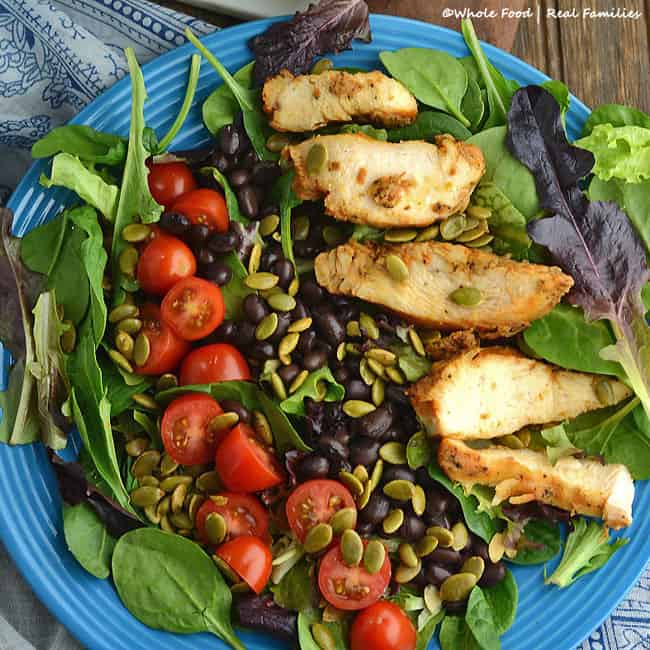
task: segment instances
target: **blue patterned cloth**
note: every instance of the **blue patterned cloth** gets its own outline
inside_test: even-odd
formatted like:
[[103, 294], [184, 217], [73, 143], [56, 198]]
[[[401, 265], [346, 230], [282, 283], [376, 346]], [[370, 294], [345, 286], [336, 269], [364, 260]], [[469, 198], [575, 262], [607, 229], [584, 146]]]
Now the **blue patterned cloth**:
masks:
[[[0, 0], [0, 202], [7, 197], [30, 163], [29, 148], [33, 142], [54, 127], [67, 121], [84, 106], [126, 73], [126, 64], [122, 49], [129, 45], [135, 48], [138, 59], [143, 62], [183, 42], [183, 29], [190, 24], [196, 33], [207, 34], [215, 27], [141, 0]], [[0, 544], [0, 650], [72, 650], [80, 647], [36, 600], [15, 569]], [[580, 650], [650, 650], [650, 570], [601, 628], [593, 632], [583, 644]], [[509, 648], [505, 650], [535, 650]]]

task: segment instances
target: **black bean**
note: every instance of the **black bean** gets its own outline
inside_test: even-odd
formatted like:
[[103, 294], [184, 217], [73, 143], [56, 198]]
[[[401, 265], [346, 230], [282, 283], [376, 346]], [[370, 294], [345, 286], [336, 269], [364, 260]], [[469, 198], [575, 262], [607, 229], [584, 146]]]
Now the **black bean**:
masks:
[[260, 361], [265, 361], [275, 356], [275, 347], [270, 341], [258, 341], [249, 348], [249, 355], [254, 359]]
[[259, 214], [260, 218], [273, 214], [279, 215], [279, 206], [273, 203], [269, 203], [264, 205], [261, 209]]
[[446, 513], [441, 513], [433, 515], [430, 514], [425, 511], [422, 517], [427, 526], [439, 526], [447, 529], [451, 529], [451, 522], [449, 517]]
[[173, 235], [178, 236], [185, 234], [189, 229], [191, 224], [189, 220], [185, 215], [174, 212], [166, 212], [161, 215], [159, 223], [160, 227], [164, 229], [167, 232]]
[[296, 474], [299, 481], [303, 482], [308, 480], [327, 477], [330, 470], [330, 462], [325, 456], [314, 453], [312, 453], [305, 456], [300, 462], [296, 470]]
[[383, 495], [375, 491], [371, 496], [366, 507], [359, 512], [359, 517], [362, 522], [370, 523], [374, 525], [380, 524], [390, 511], [390, 501]]
[[406, 465], [389, 465], [384, 468], [382, 475], [382, 481], [385, 483], [395, 480], [406, 480], [415, 483], [415, 473]]
[[226, 285], [232, 278], [232, 271], [228, 265], [222, 262], [216, 261], [201, 268], [201, 276], [206, 279], [211, 281], [220, 286]]
[[301, 284], [299, 292], [301, 297], [305, 303], [310, 306], [315, 306], [321, 302], [324, 294], [322, 289], [314, 280], [307, 280]]
[[461, 553], [450, 548], [445, 548], [437, 547], [432, 553], [427, 556], [427, 558], [430, 562], [447, 566], [458, 566], [462, 560]]
[[241, 422], [250, 423], [251, 417], [249, 410], [245, 407], [239, 401], [233, 400], [221, 400], [220, 405], [224, 412], [234, 412], [238, 413]]
[[444, 607], [445, 605], [445, 614], [452, 616], [462, 616], [465, 614], [467, 607], [467, 599], [462, 601], [446, 601]]
[[425, 535], [426, 527], [422, 520], [414, 514], [406, 514], [402, 524], [397, 531], [397, 536], [405, 539], [409, 541], [414, 541], [419, 539]]
[[427, 562], [423, 570], [427, 583], [432, 585], [439, 586], [449, 577], [452, 575], [452, 571], [445, 567], [438, 564]]
[[232, 187], [237, 188], [245, 185], [250, 182], [251, 175], [249, 171], [240, 167], [232, 170], [228, 175], [228, 179]]
[[356, 529], [357, 533], [363, 537], [371, 536], [374, 533], [375, 525], [369, 522], [361, 522], [357, 524]]
[[260, 270], [271, 271], [273, 267], [278, 260], [283, 259], [283, 253], [280, 244], [271, 242], [269, 245], [264, 248], [260, 260]]
[[248, 321], [239, 321], [237, 328], [237, 337], [236, 342], [238, 346], [246, 346], [252, 344], [255, 340], [255, 325]]
[[379, 439], [390, 427], [393, 422], [393, 413], [387, 406], [383, 405], [358, 420], [358, 429], [361, 434], [372, 438]]
[[416, 482], [426, 490], [427, 489], [435, 487], [437, 484], [435, 480], [429, 474], [428, 470], [426, 466], [416, 469]]
[[[334, 369], [333, 374], [334, 377], [339, 384], [345, 384], [349, 380], [350, 376], [350, 372], [343, 364]], [[346, 393], [347, 396], [347, 390]]]
[[275, 181], [281, 173], [279, 165], [272, 161], [259, 161], [254, 164], [252, 168], [252, 174], [253, 182], [260, 185], [267, 185]]
[[224, 254], [234, 250], [239, 245], [241, 238], [238, 233], [232, 230], [214, 233], [210, 238], [208, 242], [208, 246], [213, 253]]
[[335, 480], [338, 480], [340, 472], [344, 471], [348, 472], [352, 472], [352, 467], [348, 459], [338, 456], [336, 456], [330, 459], [330, 470], [329, 477]]
[[316, 370], [324, 366], [327, 362], [327, 352], [321, 347], [315, 347], [305, 354], [304, 353], [303, 362], [304, 368], [310, 371]]
[[309, 317], [310, 313], [300, 298], [296, 298], [296, 307], [290, 312], [292, 321], [301, 319]]
[[[204, 246], [199, 248], [196, 256], [199, 267], [203, 267], [210, 265], [215, 262], [215, 254], [210, 250]], [[201, 268], [201, 276], [203, 273], [203, 269]]]
[[220, 326], [215, 330], [210, 337], [217, 341], [222, 341], [230, 343], [234, 343], [236, 341], [237, 329], [237, 324], [230, 320], [224, 320]]
[[282, 289], [286, 290], [294, 277], [294, 268], [292, 263], [286, 259], [278, 259], [273, 265], [272, 272], [279, 277], [278, 284]]
[[300, 373], [300, 368], [297, 364], [293, 363], [286, 366], [282, 366], [277, 372], [286, 386], [288, 386], [296, 377]]
[[291, 321], [290, 315], [286, 312], [279, 312], [278, 315], [278, 321], [276, 329], [271, 338], [271, 341], [275, 342], [279, 342], [284, 336], [287, 332]]
[[471, 538], [472, 542], [471, 546], [472, 554], [483, 558], [486, 562], [489, 560], [488, 545], [486, 542], [476, 535], [472, 534]]
[[332, 459], [338, 456], [339, 457], [347, 459], [349, 455], [349, 449], [334, 438], [332, 435], [327, 434], [320, 437], [318, 442], [318, 446], [328, 458]]
[[240, 144], [241, 137], [239, 131], [231, 123], [222, 127], [218, 135], [218, 140], [220, 148], [225, 154], [232, 155], [238, 151]]
[[393, 384], [386, 385], [385, 394], [385, 399], [396, 404], [405, 405], [409, 404], [409, 399], [405, 392], [406, 391], [402, 388]]
[[310, 237], [306, 240], [294, 240], [294, 251], [296, 256], [307, 259], [312, 259], [322, 250], [323, 246], [316, 243]]
[[380, 443], [365, 437], [358, 437], [351, 446], [350, 458], [353, 465], [362, 465], [368, 468], [373, 465], [378, 460]]
[[387, 334], [395, 334], [395, 328], [392, 323], [391, 324], [387, 315], [383, 313], [378, 313], [374, 317], [379, 329], [383, 332]]
[[256, 294], [250, 294], [243, 300], [243, 311], [247, 319], [252, 323], [256, 325], [260, 323], [262, 319], [270, 313], [270, 310], [265, 300]]
[[403, 431], [398, 428], [392, 425], [388, 430], [381, 435], [379, 439], [383, 442], [396, 441], [406, 441], [409, 436], [405, 436]]
[[491, 587], [501, 582], [505, 578], [506, 570], [505, 564], [502, 562], [494, 563], [490, 562], [486, 562], [483, 574], [481, 578], [478, 582], [479, 586], [484, 587]]
[[335, 439], [343, 445], [348, 446], [351, 439], [351, 435], [348, 429], [344, 424], [339, 425], [334, 434]]
[[317, 337], [315, 332], [311, 329], [303, 332], [300, 335], [299, 341], [296, 348], [298, 352], [304, 355], [308, 354], [311, 350], [315, 343]]
[[443, 513], [447, 511], [451, 505], [452, 501], [455, 498], [448, 493], [442, 491], [442, 488], [436, 487], [428, 489], [426, 496], [426, 512], [429, 514], [434, 515]]
[[327, 313], [323, 314], [314, 314], [314, 321], [324, 339], [329, 343], [335, 347], [345, 340], [346, 332], [345, 326], [341, 322], [334, 313]]
[[231, 166], [232, 162], [231, 158], [222, 152], [219, 152], [213, 159], [212, 163], [222, 174], [228, 171]]
[[241, 212], [246, 216], [250, 218], [257, 218], [259, 211], [259, 203], [257, 195], [253, 186], [249, 185], [246, 185], [238, 189], [237, 194], [238, 201]]
[[241, 167], [247, 170], [251, 170], [258, 160], [257, 155], [253, 149], [247, 149], [242, 155], [242, 150], [240, 150], [240, 159], [239, 163]]
[[194, 224], [190, 226], [187, 236], [187, 238], [191, 246], [197, 249], [202, 246], [207, 239], [210, 233], [210, 230], [207, 225], [203, 224]]

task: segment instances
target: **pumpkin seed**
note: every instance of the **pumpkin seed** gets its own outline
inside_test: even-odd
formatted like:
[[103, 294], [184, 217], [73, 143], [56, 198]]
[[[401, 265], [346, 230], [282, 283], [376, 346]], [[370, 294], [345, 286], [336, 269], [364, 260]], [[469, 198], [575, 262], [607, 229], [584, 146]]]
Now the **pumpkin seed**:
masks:
[[226, 580], [231, 583], [237, 583], [240, 581], [239, 577], [230, 567], [226, 562], [216, 555], [213, 555], [212, 558], [215, 564]]
[[612, 404], [615, 400], [614, 390], [610, 381], [606, 379], [601, 379], [595, 384], [594, 388], [596, 395], [598, 399], [601, 404], [606, 405]]
[[343, 340], [337, 347], [336, 352], [336, 356], [338, 361], [342, 361], [345, 359], [346, 355], [346, 344]]
[[344, 242], [346, 238], [345, 234], [342, 229], [336, 226], [329, 225], [322, 228], [322, 235], [323, 239], [328, 246], [333, 247], [338, 245]]
[[304, 544], [304, 548], [307, 553], [316, 553], [324, 549], [331, 543], [333, 536], [332, 527], [326, 523], [320, 523], [310, 529], [305, 538]]
[[515, 434], [520, 440], [524, 447], [529, 447], [531, 443], [531, 431], [528, 429], [524, 429]]
[[152, 410], [158, 410], [159, 406], [155, 399], [149, 395], [145, 393], [134, 393], [132, 396], [133, 401], [140, 406], [147, 409]]
[[367, 358], [375, 360], [382, 364], [384, 366], [390, 366], [394, 365], [397, 361], [397, 356], [392, 352], [388, 350], [381, 348], [372, 348], [365, 353]]
[[370, 413], [376, 409], [375, 404], [361, 400], [346, 400], [343, 404], [342, 408], [346, 415], [353, 418], [357, 418], [362, 417]]
[[179, 465], [172, 457], [167, 454], [164, 454], [161, 460], [160, 465], [160, 475], [164, 477], [168, 476], [172, 474], [178, 469]]
[[467, 215], [473, 218], [481, 220], [486, 220], [490, 218], [492, 214], [492, 210], [486, 207], [482, 206], [474, 205], [470, 205], [466, 211]]
[[142, 476], [138, 481], [139, 485], [142, 486], [159, 487], [159, 481], [156, 477], [152, 476]]
[[409, 269], [403, 260], [397, 255], [389, 254], [385, 260], [387, 270], [392, 279], [398, 283], [407, 281], [409, 277]]
[[353, 496], [362, 496], [364, 489], [364, 484], [353, 474], [344, 470], [339, 473], [339, 478], [348, 488]]
[[368, 482], [369, 476], [366, 468], [362, 465], [357, 465], [353, 470], [353, 474], [364, 484]]
[[196, 488], [202, 492], [209, 494], [213, 494], [219, 491], [222, 487], [218, 474], [215, 470], [210, 470], [199, 475], [196, 480]]
[[122, 320], [117, 323], [116, 327], [118, 331], [122, 331], [132, 335], [138, 333], [142, 329], [143, 323], [141, 319], [129, 317]]
[[277, 372], [272, 372], [270, 378], [271, 386], [275, 394], [280, 401], [287, 399], [287, 394], [286, 389], [282, 380], [280, 376]]
[[487, 233], [472, 241], [466, 243], [467, 247], [478, 248], [482, 248], [494, 240], [494, 236], [488, 233]]
[[[188, 491], [188, 486], [185, 484], [179, 484], [172, 493], [171, 498], [171, 509], [173, 513], [179, 513], [183, 508]], [[191, 528], [192, 523], [190, 523]]]
[[415, 543], [415, 551], [418, 557], [426, 557], [436, 549], [438, 545], [438, 539], [431, 535], [425, 535]]
[[379, 572], [385, 563], [386, 554], [386, 550], [382, 542], [378, 540], [370, 540], [366, 546], [363, 557], [364, 566], [367, 572], [371, 574], [375, 574]]
[[149, 475], [153, 475], [159, 464], [161, 459], [161, 455], [159, 451], [155, 450], [149, 450], [142, 453], [133, 464], [131, 470], [132, 476], [137, 479], [143, 476]]
[[485, 562], [483, 558], [479, 556], [473, 556], [466, 559], [461, 568], [461, 572], [470, 573], [476, 576], [477, 580], [480, 580], [484, 572], [485, 566]]
[[364, 358], [361, 360], [359, 368], [360, 375], [365, 384], [369, 386], [373, 385], [376, 378], [376, 375], [368, 365], [368, 360]]
[[67, 354], [72, 353], [75, 347], [77, 338], [77, 330], [72, 321], [67, 320], [62, 322], [66, 327], [60, 338], [60, 345], [63, 352]]
[[333, 69], [333, 63], [330, 59], [322, 58], [315, 63], [310, 70], [310, 74], [317, 75], [330, 70]]
[[451, 531], [447, 529], [440, 526], [432, 526], [426, 530], [426, 535], [435, 537], [438, 541], [438, 545], [443, 548], [450, 548], [454, 542], [454, 536]]
[[463, 572], [450, 576], [444, 581], [440, 587], [440, 597], [443, 602], [454, 601], [462, 601], [466, 599], [478, 581], [476, 576], [472, 573]]
[[280, 152], [283, 148], [291, 143], [290, 137], [284, 133], [279, 133], [275, 132], [269, 137], [266, 142], [266, 148], [270, 151], [276, 153]]
[[295, 349], [298, 343], [300, 338], [300, 334], [296, 332], [285, 334], [279, 344], [278, 350], [281, 355], [288, 355], [292, 353]]
[[267, 301], [271, 308], [278, 311], [287, 312], [293, 310], [296, 306], [296, 302], [295, 298], [285, 293], [280, 292], [270, 297]]
[[439, 230], [440, 228], [440, 234], [444, 240], [449, 241], [456, 239], [465, 230], [465, 215], [461, 213], [460, 214], [452, 215], [444, 221], [440, 223]]
[[336, 650], [336, 642], [332, 634], [328, 628], [321, 623], [313, 623], [310, 628], [313, 639], [320, 650]]
[[[245, 581], [241, 580], [235, 583], [230, 586], [230, 591], [233, 593], [247, 593], [250, 589], [248, 585]], [[180, 534], [180, 531], [177, 532]]]
[[183, 473], [196, 479], [196, 478], [209, 469], [209, 464], [200, 464], [196, 465], [185, 466], [183, 469]]
[[116, 350], [110, 349], [108, 353], [109, 358], [120, 368], [125, 371], [129, 373], [133, 372], [133, 367], [126, 357], [123, 354]]
[[145, 451], [149, 448], [150, 442], [148, 438], [139, 437], [131, 440], [125, 445], [125, 449], [128, 455], [132, 457], [138, 457]]
[[252, 413], [252, 417], [253, 427], [258, 436], [262, 439], [265, 444], [272, 445], [274, 441], [272, 429], [269, 421], [264, 413], [258, 410], [254, 410]]
[[348, 337], [356, 338], [361, 336], [361, 331], [359, 321], [355, 320], [351, 320], [346, 325], [346, 333]]
[[456, 238], [455, 241], [461, 243], [468, 243], [476, 240], [484, 235], [488, 232], [488, 226], [485, 221], [481, 221], [474, 227], [470, 229], [466, 229], [463, 233]]
[[205, 524], [205, 532], [211, 544], [217, 545], [223, 542], [228, 532], [226, 521], [222, 515], [216, 512], [212, 512], [206, 517]]
[[143, 508], [147, 506], [152, 506], [158, 503], [165, 495], [165, 494], [161, 488], [150, 486], [143, 486], [137, 488], [130, 493], [130, 500], [133, 505], [137, 507]]
[[378, 459], [375, 464], [371, 473], [369, 481], [369, 484], [373, 490], [378, 486], [382, 476], [383, 472], [384, 463], [382, 459]]
[[377, 340], [380, 334], [379, 329], [373, 317], [366, 313], [361, 312], [359, 320], [360, 329], [363, 334], [369, 338], [373, 340]]
[[426, 353], [423, 341], [416, 330], [411, 327], [408, 331], [408, 336], [411, 346], [419, 356], [426, 356]]
[[174, 475], [166, 477], [162, 480], [160, 484], [160, 488], [166, 492], [170, 492], [174, 491], [177, 486], [182, 484], [188, 486], [192, 485], [193, 481], [193, 477], [184, 475]]
[[524, 445], [520, 438], [511, 434], [507, 434], [509, 435], [499, 437], [497, 440], [498, 444], [505, 446], [511, 449], [523, 449]]
[[415, 239], [418, 234], [418, 231], [414, 229], [391, 229], [387, 231], [384, 236], [384, 240], [388, 242], [398, 243], [402, 243], [411, 241]]
[[157, 512], [158, 516], [162, 517], [168, 514], [171, 507], [171, 500], [169, 496], [165, 496], [159, 503], [157, 508]]
[[466, 526], [463, 522], [458, 522], [453, 525], [451, 530], [453, 537], [453, 542], [451, 546], [452, 550], [458, 551], [462, 550], [467, 547], [469, 540], [469, 534], [468, 530]]
[[208, 424], [208, 428], [210, 432], [215, 434], [231, 428], [237, 425], [239, 421], [239, 414], [233, 411], [229, 411], [213, 417]]
[[318, 380], [314, 386], [316, 394], [313, 399], [317, 402], [320, 402], [324, 400], [327, 394], [327, 387], [326, 383], [322, 380]]
[[145, 365], [151, 353], [151, 346], [150, 341], [147, 335], [141, 332], [137, 337], [135, 341], [134, 354], [134, 360], [137, 366], [141, 366]]
[[133, 223], [124, 227], [121, 232], [121, 236], [126, 242], [133, 243], [137, 243], [145, 241], [151, 234], [151, 227], [145, 224]]
[[348, 528], [343, 533], [341, 537], [340, 544], [341, 553], [344, 561], [348, 566], [358, 566], [363, 557], [364, 549], [363, 541], [356, 531]]
[[253, 245], [249, 258], [247, 269], [249, 274], [253, 274], [257, 272], [259, 268], [261, 260], [262, 250], [262, 245], [258, 242]]
[[400, 543], [398, 550], [398, 554], [401, 562], [406, 566], [412, 568], [416, 567], [418, 565], [419, 559], [415, 551], [413, 546], [409, 543]]
[[345, 611], [338, 609], [334, 607], [328, 603], [324, 608], [322, 614], [322, 619], [324, 623], [333, 622], [340, 622], [346, 619], [347, 614]]
[[257, 326], [255, 332], [255, 338], [260, 341], [268, 339], [275, 333], [278, 325], [278, 316], [276, 312], [272, 312], [264, 317]]
[[196, 521], [196, 514], [198, 510], [205, 501], [204, 497], [196, 493], [195, 493], [190, 496], [189, 503], [187, 506], [188, 514], [193, 523]]
[[145, 515], [150, 522], [155, 525], [159, 525], [161, 518], [159, 514], [158, 515], [156, 504], [151, 506], [146, 506], [144, 509]]
[[320, 143], [315, 143], [310, 148], [306, 157], [306, 167], [308, 175], [314, 175], [319, 173], [323, 169], [327, 162], [328, 158], [328, 152], [324, 145]]
[[192, 529], [193, 523], [185, 512], [179, 512], [173, 513], [168, 516], [170, 521], [176, 528], [183, 529]]
[[410, 567], [401, 563], [395, 571], [393, 576], [395, 581], [399, 584], [405, 584], [412, 581], [421, 571], [421, 561], [418, 557], [415, 567]]
[[488, 555], [491, 562], [495, 564], [499, 562], [502, 558], [504, 554], [505, 550], [504, 537], [503, 533], [497, 532], [492, 538], [489, 543], [488, 548]]
[[313, 321], [311, 317], [307, 317], [297, 320], [290, 324], [287, 331], [290, 333], [300, 333], [307, 330], [311, 327]]
[[426, 507], [426, 495], [423, 489], [420, 485], [416, 485], [414, 492], [411, 498], [411, 501], [414, 512], [417, 516], [421, 516], [424, 512]]
[[380, 457], [385, 461], [392, 464], [406, 464], [406, 448], [404, 444], [394, 441], [383, 443], [379, 450]]
[[387, 483], [383, 488], [383, 492], [390, 498], [400, 501], [407, 501], [411, 499], [415, 491], [415, 486], [413, 482], [403, 479], [397, 479]]
[[437, 238], [439, 233], [439, 224], [432, 224], [419, 232], [415, 239], [416, 242], [424, 242], [433, 240]]
[[109, 312], [108, 317], [109, 322], [113, 323], [117, 323], [127, 318], [136, 318], [139, 314], [138, 306], [126, 303], [124, 303], [114, 308]]
[[270, 214], [265, 217], [260, 221], [259, 230], [258, 230], [261, 236], [264, 237], [271, 235], [277, 228], [280, 222], [280, 217], [276, 214]]
[[301, 241], [307, 239], [310, 229], [310, 223], [309, 218], [305, 215], [299, 215], [292, 219], [293, 230], [294, 232], [294, 240]]
[[160, 526], [163, 531], [170, 533], [175, 534], [176, 532], [167, 515], [162, 515], [161, 517]]
[[210, 500], [218, 506], [225, 506], [228, 504], [229, 500], [227, 496], [221, 495], [212, 495], [214, 496], [210, 496]]
[[373, 383], [371, 391], [371, 397], [372, 401], [375, 406], [380, 406], [384, 402], [385, 396], [385, 384], [383, 380], [378, 377]]
[[334, 535], [340, 535], [346, 530], [355, 528], [357, 520], [357, 512], [356, 508], [350, 507], [339, 509], [332, 517], [329, 522]]
[[374, 488], [368, 481], [364, 486], [363, 492], [357, 500], [357, 508], [361, 509], [365, 508], [369, 500], [371, 495]]
[[406, 380], [403, 374], [399, 368], [395, 367], [386, 367], [385, 372], [388, 378], [393, 382], [399, 385], [403, 385]]
[[472, 287], [461, 287], [449, 294], [449, 299], [456, 304], [460, 306], [467, 306], [469, 307], [478, 305], [482, 301], [483, 297], [480, 290]]
[[484, 222], [481, 220], [471, 217], [466, 214], [465, 227], [465, 232], [466, 232], [473, 229], [479, 225], [479, 224]]
[[376, 360], [371, 358], [367, 358], [366, 363], [369, 370], [372, 371], [375, 376], [379, 376], [381, 378], [386, 378], [386, 373], [385, 368], [380, 362]]
[[387, 516], [383, 519], [382, 525], [384, 532], [388, 534], [394, 533], [402, 524], [404, 520], [404, 511], [398, 508], [390, 511]]
[[249, 288], [257, 290], [266, 290], [274, 288], [278, 284], [279, 278], [277, 275], [269, 272], [256, 272], [248, 275], [244, 280], [244, 282]]
[[138, 261], [138, 257], [139, 257], [137, 249], [133, 246], [127, 246], [120, 254], [118, 260], [118, 265], [121, 272], [125, 275], [130, 276], [134, 276]]
[[429, 584], [425, 586], [423, 593], [424, 604], [431, 614], [437, 614], [442, 608], [442, 600], [438, 589], [435, 585]]
[[289, 389], [289, 393], [292, 394], [296, 392], [302, 385], [309, 375], [309, 372], [306, 370], [302, 370], [295, 378], [290, 385]]

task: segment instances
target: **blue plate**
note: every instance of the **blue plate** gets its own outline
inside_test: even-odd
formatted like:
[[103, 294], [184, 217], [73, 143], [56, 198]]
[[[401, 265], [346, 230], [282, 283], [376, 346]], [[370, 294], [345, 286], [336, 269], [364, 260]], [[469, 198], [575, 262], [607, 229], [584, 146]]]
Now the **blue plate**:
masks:
[[[92, 578], [76, 562], [66, 548], [62, 530], [59, 491], [42, 445], [11, 448], [0, 444], [0, 537], [31, 587], [55, 616], [87, 647], [94, 649], [165, 650], [225, 648], [209, 634], [179, 636], [149, 629], [133, 618], [120, 602], [111, 581]], [[650, 486], [638, 482], [634, 508], [637, 518], [627, 532], [632, 542], [617, 553], [604, 569], [584, 578], [565, 591], [543, 585], [543, 567], [513, 567], [521, 595], [516, 622], [503, 638], [503, 646], [509, 650], [556, 650], [573, 648], [601, 623], [638, 579], [650, 555], [650, 519], [642, 515], [650, 510]], [[333, 58], [338, 65], [378, 68], [380, 51], [416, 46], [442, 49], [457, 57], [469, 54], [459, 33], [416, 21], [385, 16], [372, 16], [373, 43], [355, 44], [354, 49]], [[171, 124], [182, 101], [190, 57], [195, 50], [187, 44], [143, 66], [150, 101], [145, 111], [148, 124], [163, 134]], [[35, 163], [8, 202], [16, 215], [15, 234], [21, 235], [55, 214], [72, 199], [71, 193], [60, 189], [44, 190], [38, 183], [40, 173], [48, 171], [46, 162]], [[88, 124], [97, 129], [127, 135], [129, 124], [130, 84], [125, 78], [83, 110], [72, 122]], [[246, 41], [269, 26], [269, 21], [255, 21], [209, 35], [204, 42], [232, 72], [253, 58]], [[178, 150], [208, 143], [209, 135], [201, 123], [201, 103], [221, 81], [205, 61], [192, 111], [181, 134], [173, 144]], [[545, 75], [505, 52], [488, 45], [484, 46], [488, 57], [506, 76], [523, 84], [540, 83], [548, 79]], [[566, 121], [570, 135], [577, 138], [589, 110], [573, 97]], [[261, 650], [286, 647], [262, 635], [242, 631], [241, 637], [249, 649]], [[8, 359], [6, 353], [0, 360], [5, 382]]]

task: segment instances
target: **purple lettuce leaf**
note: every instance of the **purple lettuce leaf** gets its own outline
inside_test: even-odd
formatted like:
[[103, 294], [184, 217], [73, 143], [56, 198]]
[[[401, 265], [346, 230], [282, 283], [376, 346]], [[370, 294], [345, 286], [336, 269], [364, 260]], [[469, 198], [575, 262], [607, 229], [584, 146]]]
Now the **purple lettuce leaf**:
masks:
[[367, 3], [363, 0], [322, 0], [317, 4], [310, 4], [307, 10], [296, 14], [290, 21], [274, 24], [262, 34], [255, 37], [250, 41], [250, 46], [255, 55], [254, 77], [257, 85], [263, 84], [267, 79], [285, 69], [296, 75], [306, 73], [309, 69], [315, 57], [330, 52], [336, 53], [349, 48], [354, 38], [369, 42], [371, 38]]
[[508, 119], [508, 145], [513, 155], [533, 173], [541, 205], [551, 216], [531, 222], [527, 229], [533, 241], [547, 247], [556, 263], [575, 280], [575, 284], [567, 298], [571, 303], [582, 307], [588, 320], [609, 319], [617, 339], [616, 345], [604, 349], [601, 354], [604, 358], [621, 363], [632, 387], [643, 403], [646, 413], [650, 414], [650, 330], [645, 320], [645, 310], [641, 301], [641, 289], [650, 278], [645, 248], [637, 232], [625, 213], [614, 202], [589, 202], [577, 184], [592, 170], [594, 159], [591, 153], [571, 145], [566, 138], [558, 104], [550, 93], [537, 86], [528, 86], [517, 91], [513, 97]]

